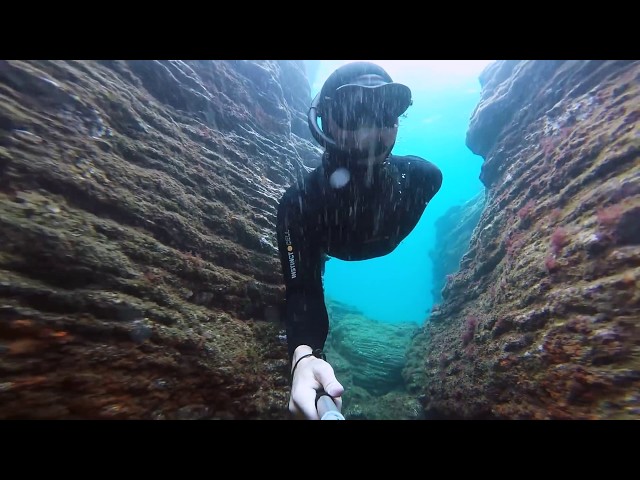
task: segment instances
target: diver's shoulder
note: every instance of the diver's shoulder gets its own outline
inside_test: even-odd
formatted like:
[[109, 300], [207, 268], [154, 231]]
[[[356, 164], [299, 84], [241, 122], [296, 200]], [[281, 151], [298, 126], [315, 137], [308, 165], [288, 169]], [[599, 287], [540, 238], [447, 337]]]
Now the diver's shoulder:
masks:
[[415, 155], [397, 155], [391, 154], [388, 158], [388, 160], [392, 163], [409, 163], [412, 161], [430, 161], [425, 158]]
[[297, 198], [301, 196], [306, 196], [314, 191], [314, 187], [322, 176], [322, 166], [319, 166], [305, 173], [300, 177], [294, 178], [290, 185], [285, 190], [282, 196], [282, 199], [289, 198]]
[[405, 172], [409, 171], [416, 172], [422, 172], [427, 175], [442, 176], [442, 173], [439, 167], [433, 162], [420, 156], [412, 155], [407, 155], [401, 156], [391, 155], [389, 158], [389, 163], [399, 170]]

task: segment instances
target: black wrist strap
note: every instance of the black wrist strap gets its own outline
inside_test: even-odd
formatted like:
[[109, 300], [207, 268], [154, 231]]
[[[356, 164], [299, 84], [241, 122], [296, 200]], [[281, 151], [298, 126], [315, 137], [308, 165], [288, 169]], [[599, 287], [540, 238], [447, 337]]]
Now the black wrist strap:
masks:
[[313, 353], [309, 353], [309, 354], [304, 355], [298, 359], [293, 368], [291, 374], [291, 381], [293, 381], [295, 371], [300, 361], [308, 357], [313, 356]]
[[326, 356], [322, 350], [320, 349], [315, 349], [312, 353], [306, 354], [300, 357], [296, 362], [291, 372], [291, 383], [293, 380], [295, 371], [300, 361], [307, 357], [314, 356], [323, 360], [326, 360]]

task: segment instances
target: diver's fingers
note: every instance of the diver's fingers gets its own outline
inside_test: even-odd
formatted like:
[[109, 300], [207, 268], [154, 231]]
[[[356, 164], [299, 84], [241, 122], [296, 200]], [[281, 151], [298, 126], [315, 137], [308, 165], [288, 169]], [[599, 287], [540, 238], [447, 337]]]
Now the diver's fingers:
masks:
[[315, 377], [322, 386], [325, 392], [329, 394], [332, 397], [340, 397], [344, 392], [344, 388], [336, 378], [334, 371], [330, 364], [326, 362], [318, 362], [318, 366], [314, 366], [314, 373]]
[[296, 389], [296, 392], [292, 392], [291, 399], [297, 412], [300, 412], [306, 419], [313, 420], [318, 420], [319, 418], [318, 413], [315, 407], [316, 391], [317, 390], [307, 387]]

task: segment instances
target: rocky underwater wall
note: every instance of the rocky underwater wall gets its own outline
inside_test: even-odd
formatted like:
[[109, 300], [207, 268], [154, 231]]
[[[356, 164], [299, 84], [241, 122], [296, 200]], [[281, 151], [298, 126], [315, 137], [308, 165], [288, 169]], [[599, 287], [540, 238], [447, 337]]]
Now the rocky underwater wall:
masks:
[[639, 419], [640, 411], [640, 62], [636, 61], [499, 61], [487, 67], [481, 76], [482, 97], [471, 119], [466, 143], [473, 152], [484, 157], [481, 179], [485, 186], [485, 206], [457, 271], [450, 275], [442, 291], [443, 302], [431, 313], [429, 321], [413, 340], [403, 374], [411, 392], [418, 396], [427, 418], [578, 419]]
[[[305, 120], [311, 92], [302, 61], [4, 61], [0, 61], [0, 418], [288, 419], [288, 363], [279, 311], [284, 292], [274, 233], [276, 204], [286, 185], [318, 164], [320, 151], [312, 140]], [[345, 306], [329, 302], [330, 313], [337, 319], [328, 344], [337, 371], [351, 389], [352, 398], [344, 402], [353, 418], [390, 418], [394, 410], [399, 418], [639, 418], [640, 410], [639, 322], [640, 318], [640, 61], [498, 61], [481, 74], [482, 97], [472, 117], [466, 144], [484, 159], [481, 178], [486, 187], [483, 198], [451, 211], [438, 224], [450, 248], [434, 268], [434, 277], [443, 277], [442, 299], [423, 328], [377, 326]], [[448, 242], [447, 231], [459, 240]]]
[[0, 418], [138, 418], [142, 419], [239, 418], [284, 418], [288, 410], [288, 362], [277, 310], [284, 291], [274, 232], [277, 199], [294, 177], [317, 165], [320, 150], [312, 143], [306, 121], [310, 89], [301, 61], [4, 61], [0, 61]]

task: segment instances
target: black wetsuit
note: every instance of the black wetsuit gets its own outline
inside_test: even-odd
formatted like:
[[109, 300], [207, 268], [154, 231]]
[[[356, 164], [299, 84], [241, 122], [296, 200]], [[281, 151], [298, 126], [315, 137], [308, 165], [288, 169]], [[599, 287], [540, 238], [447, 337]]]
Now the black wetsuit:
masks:
[[[329, 326], [322, 281], [326, 255], [344, 260], [363, 260], [390, 254], [415, 227], [422, 215], [426, 205], [439, 190], [442, 182], [442, 175], [437, 166], [419, 157], [390, 155], [385, 161], [374, 168], [368, 184], [366, 167], [350, 167], [345, 160], [324, 153], [323, 164], [308, 174], [297, 184], [291, 185], [280, 200], [277, 218], [277, 237], [286, 289], [286, 303], [285, 320], [290, 360], [296, 347], [302, 344], [309, 345], [312, 349], [324, 348]], [[329, 176], [340, 166], [346, 166], [351, 174], [349, 182], [340, 188], [332, 188]]]

